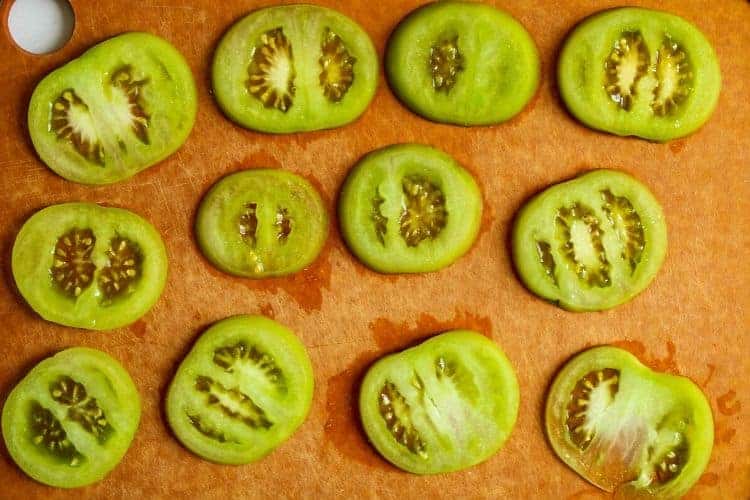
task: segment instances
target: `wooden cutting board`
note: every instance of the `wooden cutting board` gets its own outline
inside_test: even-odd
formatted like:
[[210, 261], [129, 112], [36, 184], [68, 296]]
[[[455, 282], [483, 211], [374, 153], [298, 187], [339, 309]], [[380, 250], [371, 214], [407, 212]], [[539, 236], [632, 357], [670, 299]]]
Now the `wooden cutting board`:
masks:
[[[123, 462], [101, 483], [71, 493], [35, 484], [14, 465], [3, 446], [0, 450], [0, 497], [236, 498], [241, 497], [382, 498], [598, 498], [604, 496], [558, 461], [545, 439], [542, 412], [546, 390], [557, 369], [573, 354], [591, 345], [610, 343], [627, 348], [652, 367], [690, 377], [704, 389], [714, 411], [716, 438], [711, 463], [689, 497], [725, 499], [750, 497], [750, 396], [746, 384], [750, 379], [750, 252], [750, 140], [746, 131], [750, 114], [750, 3], [740, 0], [703, 1], [697, 0], [627, 1], [674, 12], [697, 24], [714, 45], [722, 67], [723, 87], [718, 108], [706, 126], [691, 137], [664, 145], [598, 133], [581, 126], [566, 113], [557, 92], [554, 75], [557, 52], [567, 32], [584, 16], [621, 2], [610, 0], [503, 0], [491, 2], [515, 15], [530, 31], [542, 54], [543, 78], [539, 92], [521, 115], [501, 126], [467, 129], [430, 123], [410, 113], [396, 100], [382, 77], [375, 100], [358, 122], [337, 130], [282, 136], [257, 134], [235, 126], [221, 115], [210, 94], [209, 63], [218, 39], [233, 22], [252, 9], [281, 2], [242, 0], [96, 0], [73, 0], [77, 28], [65, 48], [46, 56], [29, 55], [16, 47], [7, 34], [8, 0], [2, 6], [0, 47], [0, 249], [3, 264], [0, 285], [0, 393], [3, 397], [36, 362], [67, 346], [84, 345], [103, 350], [120, 360], [133, 376], [144, 402], [141, 426]], [[454, 156], [478, 178], [486, 201], [483, 231], [470, 253], [448, 269], [427, 275], [388, 277], [367, 270], [350, 255], [334, 226], [322, 257], [309, 269], [293, 277], [255, 282], [230, 277], [213, 269], [198, 251], [192, 230], [196, 206], [208, 187], [225, 174], [250, 166], [282, 167], [315, 181], [333, 213], [338, 190], [349, 168], [367, 151], [396, 142], [432, 143]], [[27, 132], [25, 115], [30, 93], [43, 75], [105, 38], [130, 30], [150, 31], [172, 42], [188, 59], [199, 87], [199, 111], [194, 131], [179, 153], [123, 183], [96, 188], [70, 183], [55, 175], [36, 157]], [[486, 463], [462, 472], [432, 477], [409, 475], [389, 465], [367, 444], [354, 407], [362, 371], [375, 359], [437, 332], [455, 327], [475, 328], [488, 334], [505, 350], [518, 372], [522, 398], [518, 422], [505, 448]], [[607, 312], [582, 314], [565, 312], [529, 294], [514, 274], [508, 252], [512, 216], [531, 194], [582, 171], [600, 167], [624, 169], [647, 184], [664, 206], [669, 230], [668, 258], [653, 284], [632, 302]], [[171, 436], [161, 404], [174, 370], [199, 334], [214, 321], [238, 313], [264, 313], [293, 329], [306, 344], [314, 366], [316, 386], [311, 414], [298, 433], [262, 462], [240, 467], [213, 465], [189, 453]], [[153, 222], [165, 239], [171, 261], [167, 289], [153, 311], [130, 327], [101, 334], [48, 324], [33, 313], [17, 293], [10, 270], [10, 254], [15, 235], [26, 218], [46, 205], [77, 199], [130, 208]], [[421, 2], [414, 0], [315, 0], [351, 16], [370, 33], [381, 56], [389, 34], [399, 20]]]

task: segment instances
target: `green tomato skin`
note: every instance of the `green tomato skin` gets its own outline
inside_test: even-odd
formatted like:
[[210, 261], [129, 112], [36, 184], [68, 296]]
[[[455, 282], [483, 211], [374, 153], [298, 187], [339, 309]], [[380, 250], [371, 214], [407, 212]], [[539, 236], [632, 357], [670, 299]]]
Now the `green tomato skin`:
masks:
[[[240, 465], [260, 460], [290, 438], [307, 418], [312, 403], [314, 380], [312, 364], [303, 344], [293, 332], [280, 324], [264, 316], [238, 315], [217, 322], [202, 334], [180, 365], [169, 387], [165, 403], [168, 423], [178, 440], [188, 449], [197, 455], [214, 463]], [[222, 432], [237, 432], [242, 441], [220, 443], [198, 432], [186, 417], [188, 409], [199, 411], [209, 408], [204, 399], [196, 398], [194, 388], [196, 377], [206, 374], [229, 382], [227, 373], [223, 373], [212, 362], [215, 349], [243, 340], [249, 347], [256, 344], [272, 356], [285, 377], [288, 390], [283, 401], [277, 401], [282, 418], [275, 420], [272, 427], [258, 431], [244, 428], [244, 433], [232, 425], [231, 419], [225, 418], [218, 420], [217, 427]], [[239, 389], [246, 383], [241, 370], [230, 382]]]
[[[696, 27], [681, 17], [656, 10], [626, 7], [607, 10], [587, 18], [573, 30], [564, 43], [558, 62], [557, 79], [561, 95], [569, 111], [581, 122], [591, 128], [621, 136], [635, 136], [655, 142], [665, 142], [692, 134], [710, 118], [717, 105], [721, 86], [721, 75], [717, 57], [711, 44]], [[630, 112], [620, 109], [606, 92], [603, 84], [604, 62], [612, 49], [612, 42], [618, 39], [622, 32], [639, 30], [648, 44], [653, 65], [653, 53], [660, 44], [665, 34], [682, 46], [690, 59], [693, 78], [690, 97], [674, 113], [663, 117], [655, 116], [644, 99], [637, 100]], [[638, 96], [651, 95], [656, 79], [647, 75], [640, 81]]]
[[[512, 365], [501, 349], [493, 342], [479, 333], [469, 330], [453, 330], [433, 337], [415, 347], [381, 358], [370, 368], [365, 376], [360, 390], [359, 407], [362, 423], [369, 440], [381, 455], [395, 466], [405, 471], [421, 475], [453, 472], [468, 468], [487, 460], [501, 449], [515, 426], [519, 404], [519, 387]], [[421, 405], [420, 396], [412, 395], [411, 376], [419, 376], [437, 413], [437, 420], [424, 419], [418, 430], [426, 444], [426, 458], [411, 452], [395, 440], [386, 425], [379, 407], [381, 386], [387, 381], [395, 383], [400, 391], [409, 391], [412, 416]], [[437, 382], [429, 373], [435, 369], [435, 360], [441, 355], [459, 362], [465, 374], [453, 387], [468, 383], [465, 400], [454, 400], [454, 392]], [[448, 426], [440, 417], [448, 415]], [[430, 430], [441, 428], [439, 434]]]
[[[108, 184], [124, 180], [168, 157], [182, 146], [192, 129], [197, 111], [197, 92], [191, 71], [183, 56], [168, 42], [150, 33], [132, 32], [116, 36], [96, 45], [77, 58], [50, 73], [38, 84], [33, 93], [28, 107], [28, 125], [31, 138], [38, 155], [45, 164], [59, 175], [70, 181], [87, 184]], [[84, 101], [96, 120], [96, 127], [105, 151], [105, 165], [93, 164], [79, 154], [67, 140], [59, 139], [51, 128], [51, 109], [56, 99], [67, 89], [73, 89]], [[116, 121], [109, 95], [102, 91], [103, 84], [111, 74], [126, 65], [132, 66], [138, 74], [144, 69], [146, 83], [140, 90], [150, 116], [148, 127], [149, 141], [145, 144], [132, 136], [129, 130], [121, 130]]]
[[[227, 117], [242, 127], [259, 132], [282, 134], [337, 128], [354, 121], [365, 111], [374, 96], [379, 76], [378, 57], [369, 35], [353, 20], [334, 10], [313, 5], [295, 4], [257, 9], [234, 24], [221, 39], [212, 62], [212, 84], [217, 103]], [[291, 45], [296, 76], [294, 81], [295, 91], [291, 107], [284, 112], [275, 108], [267, 108], [247, 90], [248, 68], [257, 39], [264, 33], [278, 27], [282, 28]], [[342, 39], [347, 49], [356, 60], [353, 67], [354, 77], [351, 86], [339, 102], [331, 102], [325, 96], [319, 83], [320, 65], [320, 45], [326, 27], [330, 29]]]
[[[512, 233], [512, 257], [519, 276], [526, 287], [535, 294], [569, 311], [576, 312], [606, 310], [627, 302], [647, 288], [663, 264], [667, 250], [667, 229], [663, 212], [658, 202], [645, 186], [629, 175], [618, 171], [601, 169], [589, 172], [571, 180], [551, 186], [534, 197], [524, 205], [515, 218]], [[634, 273], [629, 275], [623, 270], [625, 266], [616, 260], [616, 253], [611, 245], [607, 245], [607, 254], [615, 274], [611, 286], [603, 288], [581, 285], [556, 252], [556, 287], [542, 270], [535, 243], [543, 234], [548, 242], [555, 243], [554, 228], [557, 209], [576, 201], [589, 202], [598, 195], [598, 190], [610, 187], [614, 194], [628, 197], [641, 218], [646, 243], [644, 252]], [[603, 224], [607, 220], [599, 208], [594, 208], [599, 219]]]
[[[338, 206], [338, 211], [341, 229], [347, 244], [354, 254], [368, 267], [380, 273], [421, 273], [437, 271], [448, 266], [467, 253], [478, 236], [482, 215], [482, 194], [473, 176], [446, 153], [428, 146], [417, 144], [398, 144], [382, 148], [367, 154], [349, 173], [341, 191]], [[409, 247], [399, 233], [399, 215], [402, 208], [402, 198], [401, 177], [411, 174], [418, 174], [437, 184], [443, 192], [449, 221], [435, 238], [423, 241], [415, 247]], [[377, 238], [372, 222], [372, 198], [377, 194], [387, 198], [381, 207], [388, 214], [387, 231], [382, 242]]]
[[[131, 324], [147, 313], [159, 298], [166, 284], [168, 265], [166, 249], [159, 233], [149, 222], [128, 210], [106, 207], [88, 203], [65, 203], [50, 206], [36, 213], [26, 221], [16, 238], [12, 253], [12, 273], [19, 291], [29, 305], [45, 320], [67, 326], [91, 330], [110, 330]], [[103, 296], [95, 281], [78, 297], [74, 300], [64, 295], [55, 288], [50, 272], [57, 239], [69, 229], [91, 227], [97, 239], [91, 258], [99, 269], [108, 262], [105, 251], [114, 236], [126, 237], [138, 245], [142, 254], [141, 275], [137, 283], [135, 291], [125, 297], [117, 298], [107, 305], [102, 305]]]
[[[583, 478], [601, 489], [623, 493], [625, 497], [644, 497], [668, 500], [681, 498], [698, 480], [705, 470], [710, 460], [714, 438], [714, 426], [711, 408], [707, 398], [697, 385], [686, 377], [652, 371], [633, 355], [622, 349], [610, 346], [601, 346], [588, 349], [569, 360], [555, 378], [548, 392], [545, 414], [545, 427], [549, 442], [559, 458]], [[661, 486], [645, 485], [640, 483], [642, 478], [626, 483], [620, 483], [621, 477], [612, 478], [595, 474], [596, 464], [591, 463], [591, 456], [581, 452], [571, 441], [566, 430], [567, 407], [572, 389], [580, 378], [590, 372], [610, 367], [620, 371], [620, 387], [618, 395], [628, 399], [625, 409], [609, 416], [602, 425], [610, 429], [621, 429], [631, 421], [639, 420], [651, 426], [650, 431], [671, 414], [678, 413], [686, 418], [687, 424], [682, 431], [687, 437], [689, 449], [689, 459], [676, 478]], [[623, 387], [627, 381], [629, 387]]]
[[[36, 365], [14, 388], [9, 394], [2, 411], [2, 432], [8, 452], [13, 460], [29, 477], [43, 484], [60, 488], [77, 488], [98, 482], [107, 476], [121, 460], [129, 448], [139, 425], [141, 411], [139, 394], [129, 374], [115, 359], [98, 350], [82, 347], [73, 347], [60, 352]], [[66, 464], [55, 463], [44, 453], [40, 453], [30, 438], [26, 422], [20, 420], [29, 418], [27, 408], [29, 399], [35, 399], [49, 390], [49, 378], [58, 373], [67, 374], [81, 382], [82, 378], [91, 383], [86, 384], [87, 392], [96, 398], [100, 405], [105, 405], [105, 413], [116, 429], [103, 446], [104, 450], [97, 450], [80, 466], [74, 469]], [[70, 435], [73, 425], [68, 423], [67, 431]]]
[[[503, 11], [481, 3], [453, 1], [432, 2], [417, 9], [401, 21], [389, 40], [385, 60], [385, 69], [389, 84], [401, 101], [414, 112], [432, 121], [465, 126], [476, 126], [497, 124], [508, 120], [520, 112], [535, 94], [539, 84], [540, 66], [538, 51], [531, 36], [515, 18]], [[455, 84], [447, 91], [435, 91], [429, 63], [432, 45], [443, 37], [452, 38], [458, 35], [458, 49], [463, 55], [463, 69], [458, 73]]]
[[[197, 213], [195, 227], [197, 239], [202, 253], [214, 265], [223, 271], [237, 276], [257, 279], [287, 276], [302, 270], [314, 262], [324, 247], [328, 234], [329, 216], [321, 196], [312, 184], [301, 176], [280, 169], [254, 168], [229, 175], [218, 181], [203, 198]], [[256, 203], [258, 219], [254, 246], [250, 247], [238, 231], [239, 216], [246, 210], [248, 202]], [[283, 242], [278, 240], [275, 211], [280, 207], [286, 209], [291, 220], [292, 230]]]

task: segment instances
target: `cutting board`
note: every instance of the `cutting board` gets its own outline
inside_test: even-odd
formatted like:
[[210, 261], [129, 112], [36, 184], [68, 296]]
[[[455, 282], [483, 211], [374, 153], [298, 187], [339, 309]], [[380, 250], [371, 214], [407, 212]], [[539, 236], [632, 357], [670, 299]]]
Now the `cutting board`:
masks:
[[[595, 344], [614, 344], [628, 349], [653, 368], [690, 377], [704, 389], [714, 413], [716, 437], [710, 465], [689, 496], [695, 499], [750, 498], [750, 369], [750, 252], [750, 141], [746, 132], [750, 113], [750, 4], [745, 1], [656, 0], [627, 2], [672, 11], [697, 24], [716, 48], [724, 77], [721, 98], [712, 119], [697, 134], [664, 145], [587, 130], [567, 114], [557, 92], [554, 75], [557, 52], [567, 32], [584, 16], [619, 3], [611, 0], [504, 0], [489, 2], [509, 11], [527, 27], [540, 49], [543, 70], [540, 90], [524, 112], [506, 124], [471, 129], [429, 123], [400, 106], [382, 76], [373, 103], [357, 122], [336, 130], [281, 136], [257, 134], [234, 125], [220, 113], [210, 93], [209, 68], [212, 53], [223, 32], [246, 12], [280, 2], [185, 0], [72, 0], [77, 22], [72, 39], [59, 52], [37, 57], [17, 48], [7, 34], [8, 0], [3, 4], [0, 43], [0, 251], [3, 263], [0, 284], [0, 394], [2, 399], [33, 365], [62, 348], [79, 345], [100, 349], [120, 360], [133, 376], [142, 397], [143, 415], [134, 443], [119, 466], [103, 482], [71, 493], [32, 482], [16, 467], [3, 447], [0, 451], [0, 498], [114, 497], [269, 498], [595, 498], [606, 497], [567, 468], [553, 453], [543, 433], [543, 407], [547, 388], [559, 367], [575, 353]], [[368, 151], [400, 141], [434, 144], [452, 155], [476, 176], [484, 194], [485, 215], [480, 237], [467, 255], [442, 272], [410, 276], [382, 276], [360, 265], [345, 247], [335, 223], [322, 255], [309, 269], [289, 278], [253, 281], [231, 277], [215, 270], [199, 253], [192, 228], [197, 204], [210, 185], [225, 174], [249, 167], [279, 167], [306, 176], [320, 189], [333, 217], [338, 191], [349, 169]], [[194, 132], [176, 155], [122, 183], [98, 188], [74, 184], [55, 175], [34, 155], [24, 117], [31, 92], [41, 76], [110, 36], [132, 30], [150, 31], [170, 41], [185, 55], [198, 81], [199, 109]], [[518, 422], [505, 448], [485, 463], [462, 472], [427, 478], [403, 473], [386, 462], [368, 444], [357, 418], [355, 399], [363, 372], [374, 359], [454, 326], [480, 330], [502, 346], [516, 369], [522, 393]], [[514, 214], [527, 198], [545, 187], [592, 168], [619, 168], [643, 181], [663, 204], [669, 231], [669, 256], [652, 285], [632, 302], [602, 313], [567, 313], [531, 295], [516, 278], [509, 255], [509, 235]], [[243, 466], [214, 465], [190, 453], [175, 440], [164, 419], [163, 398], [175, 369], [200, 333], [216, 320], [239, 313], [264, 313], [294, 330], [307, 346], [315, 371], [314, 402], [308, 419], [294, 436], [261, 462]], [[75, 200], [99, 202], [131, 209], [153, 222], [166, 242], [171, 263], [166, 291], [152, 311], [131, 327], [96, 334], [41, 321], [17, 294], [10, 269], [10, 253], [15, 236], [26, 218], [46, 205]], [[315, 0], [357, 20], [372, 37], [380, 55], [396, 22], [421, 2], [413, 0]]]

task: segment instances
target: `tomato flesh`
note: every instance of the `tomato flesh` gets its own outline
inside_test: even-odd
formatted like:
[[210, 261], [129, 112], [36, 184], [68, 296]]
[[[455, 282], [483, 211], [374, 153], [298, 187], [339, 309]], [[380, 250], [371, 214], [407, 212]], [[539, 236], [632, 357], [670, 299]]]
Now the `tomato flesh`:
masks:
[[328, 234], [328, 214], [319, 193], [306, 179], [279, 169], [251, 169], [227, 176], [215, 184], [201, 202], [196, 221], [196, 230], [199, 244], [204, 255], [219, 268], [234, 275], [253, 278], [262, 278], [289, 275], [306, 267], [314, 261], [322, 249]]
[[645, 289], [655, 276], [662, 264], [666, 254], [667, 240], [666, 224], [660, 205], [646, 187], [626, 173], [610, 170], [598, 170], [582, 175], [575, 179], [552, 186], [530, 200], [517, 215], [513, 230], [513, 259], [521, 279], [532, 292], [569, 310], [586, 311], [608, 309], [627, 301]]
[[118, 362], [104, 353], [93, 349], [78, 347], [65, 350], [39, 363], [12, 390], [5, 403], [2, 414], [2, 432], [8, 451], [13, 459], [26, 474], [44, 484], [65, 488], [79, 487], [101, 480], [119, 463], [129, 447], [138, 426], [140, 417], [140, 398], [131, 377]]
[[363, 425], [369, 439], [382, 456], [401, 469], [418, 474], [429, 474], [461, 470], [486, 460], [497, 452], [505, 443], [516, 421], [519, 402], [518, 384], [512, 366], [500, 348], [490, 340], [476, 332], [465, 330], [456, 330], [438, 335], [417, 346], [381, 359], [368, 370], [361, 387], [359, 405]]
[[533, 96], [538, 86], [540, 67], [538, 52], [530, 35], [518, 21], [505, 12], [488, 5], [471, 2], [443, 1], [427, 4], [408, 15], [395, 30], [388, 43], [385, 65], [389, 83], [400, 99], [413, 111], [433, 121], [469, 126], [494, 124], [506, 121], [521, 111]]
[[474, 178], [451, 157], [437, 149], [417, 144], [403, 144], [383, 148], [366, 155], [348, 175], [340, 196], [338, 211], [343, 235], [350, 248], [368, 267], [383, 273], [419, 273], [439, 270], [451, 264], [469, 250], [478, 233], [482, 214], [482, 197]]
[[313, 390], [313, 376], [311, 363], [303, 345], [293, 333], [278, 323], [262, 316], [236, 316], [217, 322], [202, 335], [180, 365], [168, 391], [166, 405], [168, 421], [177, 438], [189, 449], [203, 458], [218, 463], [241, 464], [259, 460], [289, 438], [305, 420], [310, 408]]
[[94, 330], [114, 329], [134, 322], [148, 312], [158, 299], [165, 285], [168, 267], [166, 250], [159, 234], [149, 222], [130, 211], [87, 203], [66, 203], [51, 206], [39, 211], [27, 220], [16, 237], [12, 254], [12, 268], [15, 281], [21, 294], [31, 307], [46, 320], [64, 325]]
[[605, 346], [590, 349], [578, 355], [566, 364], [555, 379], [549, 392], [545, 416], [547, 434], [554, 450], [564, 462], [589, 482], [607, 491], [616, 491], [626, 496], [647, 496], [655, 498], [679, 498], [699, 479], [708, 464], [713, 442], [713, 421], [709, 403], [699, 388], [687, 378], [655, 372], [640, 363], [636, 357], [619, 348]]
[[351, 19], [334, 10], [312, 5], [286, 5], [259, 9], [251, 13], [233, 25], [219, 43], [212, 64], [212, 83], [218, 104], [228, 117], [245, 128], [269, 133], [288, 133], [333, 128], [348, 124], [364, 112], [374, 95], [378, 78], [378, 58], [368, 34]]
[[696, 130], [708, 120], [717, 105], [721, 84], [721, 77], [717, 57], [709, 41], [696, 27], [681, 17], [663, 12], [639, 8], [618, 8], [605, 11], [584, 20], [567, 38], [561, 52], [558, 65], [558, 83], [561, 95], [570, 112], [587, 126], [618, 135], [632, 135], [655, 141], [666, 141], [688, 135]]
[[81, 56], [49, 74], [35, 88], [28, 109], [29, 132], [35, 148], [41, 159], [55, 172], [68, 180], [89, 184], [108, 184], [128, 178], [171, 155], [184, 143], [192, 128], [197, 110], [197, 95], [192, 73], [182, 55], [166, 41], [152, 34], [133, 32], [114, 37], [91, 48]]

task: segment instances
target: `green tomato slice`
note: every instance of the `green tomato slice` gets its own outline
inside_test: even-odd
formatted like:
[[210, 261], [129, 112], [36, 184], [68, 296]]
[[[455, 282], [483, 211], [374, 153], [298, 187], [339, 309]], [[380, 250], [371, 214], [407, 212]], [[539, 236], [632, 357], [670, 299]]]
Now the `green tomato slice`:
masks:
[[30, 306], [44, 319], [64, 325], [93, 330], [113, 329], [133, 323], [147, 312], [160, 297], [166, 282], [168, 262], [165, 247], [158, 232], [149, 222], [130, 211], [87, 203], [67, 203], [51, 206], [39, 211], [26, 221], [16, 238], [12, 253], [12, 272], [19, 291]]
[[699, 478], [707, 466], [712, 450], [714, 431], [710, 405], [701, 390], [687, 378], [652, 371], [627, 351], [609, 346], [589, 349], [570, 360], [555, 378], [548, 395], [545, 420], [548, 438], [557, 455], [569, 466], [585, 479], [601, 489], [623, 493], [625, 497], [674, 499], [683, 496]]
[[28, 109], [29, 132], [35, 148], [43, 162], [59, 175], [71, 181], [89, 184], [107, 184], [125, 179], [171, 155], [183, 144], [192, 129], [197, 109], [196, 87], [190, 69], [181, 54], [165, 40], [151, 34], [134, 32], [116, 36], [93, 47], [82, 55], [47, 75], [35, 88]]
[[382, 273], [415, 273], [435, 271], [448, 266], [468, 251], [478, 234], [482, 213], [482, 196], [474, 178], [451, 157], [437, 149], [417, 144], [402, 144], [383, 148], [366, 155], [348, 175], [340, 196], [338, 211], [343, 235], [348, 245], [358, 258], [371, 268]]
[[292, 332], [278, 323], [262, 316], [235, 316], [218, 322], [201, 335], [190, 352], [180, 365], [168, 391], [166, 402], [167, 418], [177, 438], [189, 449], [201, 457], [217, 463], [242, 464], [259, 460], [289, 438], [305, 420], [310, 408], [313, 394], [313, 375], [311, 363], [302, 343]]
[[520, 112], [532, 98], [538, 86], [540, 69], [538, 52], [530, 35], [518, 21], [508, 14], [491, 6], [473, 2], [441, 1], [428, 4], [414, 11], [400, 23], [389, 40], [385, 62], [386, 73], [391, 87], [400, 99], [415, 113], [434, 121], [467, 126], [495, 124], [508, 120]]
[[140, 414], [140, 399], [136, 388], [128, 373], [116, 360], [99, 350], [78, 347], [65, 350], [39, 363], [17, 384], [8, 397], [2, 410], [2, 433], [10, 456], [27, 475], [39, 482], [56, 487], [71, 488], [87, 485], [101, 480], [119, 463], [129, 447], [139, 424]]
[[256, 10], [233, 25], [223, 37], [215, 53], [212, 65], [212, 82], [218, 104], [228, 117], [245, 128], [269, 133], [287, 133], [335, 128], [353, 121], [364, 112], [374, 95], [378, 78], [378, 58], [368, 34], [351, 19], [336, 11], [312, 5], [286, 5]]
[[530, 200], [517, 215], [513, 231], [513, 259], [521, 279], [532, 292], [568, 310], [585, 311], [608, 309], [630, 300], [648, 286], [662, 265], [667, 249], [667, 231], [663, 213], [659, 203], [645, 186], [627, 174], [611, 170], [597, 170], [551, 187]]
[[681, 17], [663, 12], [639, 8], [618, 8], [602, 12], [586, 19], [569, 35], [561, 51], [558, 68], [558, 83], [562, 98], [573, 115], [589, 127], [624, 136], [632, 135], [655, 141], [666, 141], [688, 135], [696, 130], [708, 120], [717, 105], [721, 84], [721, 77], [717, 57], [709, 41], [696, 27]]
[[196, 225], [197, 238], [202, 252], [215, 265], [224, 271], [235, 275], [253, 278], [284, 276], [297, 272], [312, 263], [317, 257], [322, 249], [328, 234], [328, 214], [319, 193], [306, 179], [280, 169], [252, 169], [229, 175], [215, 184], [204, 198], [198, 210]]
[[497, 345], [477, 332], [466, 330], [455, 330], [435, 336], [415, 347], [380, 359], [367, 372], [360, 391], [359, 407], [363, 426], [369, 439], [382, 456], [401, 469], [418, 474], [431, 474], [461, 470], [487, 460], [503, 446], [515, 425], [519, 403], [519, 390], [516, 376], [508, 359]]

